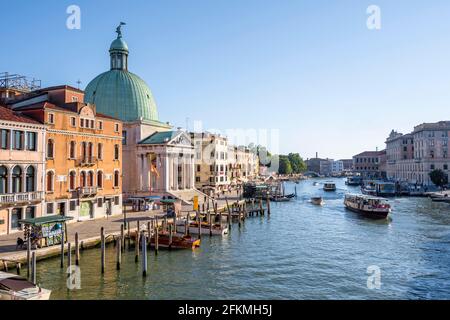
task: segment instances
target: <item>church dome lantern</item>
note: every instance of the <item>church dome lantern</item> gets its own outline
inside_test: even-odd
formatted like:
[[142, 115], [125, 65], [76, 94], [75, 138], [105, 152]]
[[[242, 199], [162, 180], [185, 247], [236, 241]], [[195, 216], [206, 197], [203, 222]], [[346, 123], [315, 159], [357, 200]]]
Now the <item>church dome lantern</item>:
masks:
[[123, 40], [121, 27], [126, 24], [122, 22], [116, 29], [117, 37], [111, 44], [109, 49], [110, 57], [110, 70], [99, 75], [88, 84], [85, 90], [85, 102], [95, 104], [98, 112], [114, 117], [118, 118], [126, 122], [142, 120], [158, 121], [157, 107], [150, 89], [146, 83], [138, 76], [128, 71], [128, 61], [129, 51], [127, 43]]

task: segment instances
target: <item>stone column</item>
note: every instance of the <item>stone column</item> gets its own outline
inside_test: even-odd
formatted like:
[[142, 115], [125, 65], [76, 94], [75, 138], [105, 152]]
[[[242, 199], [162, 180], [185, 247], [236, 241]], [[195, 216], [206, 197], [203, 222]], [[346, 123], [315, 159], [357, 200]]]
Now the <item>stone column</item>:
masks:
[[174, 185], [174, 189], [175, 191], [178, 190], [178, 162], [179, 158], [174, 155], [173, 163], [173, 167]]
[[148, 155], [147, 154], [143, 154], [142, 157], [142, 172], [143, 186], [143, 190], [148, 191], [149, 189], [149, 184], [148, 177], [149, 173], [148, 158], [147, 159]]
[[196, 171], [194, 157], [195, 156], [191, 155], [191, 166], [190, 164], [191, 172], [191, 181], [190, 188], [193, 189], [195, 188], [195, 173]]
[[151, 171], [152, 167], [151, 158], [152, 154], [151, 153], [147, 153], [149, 154], [146, 154], [146, 158], [148, 167], [148, 176], [147, 174], [148, 182], [148, 189], [149, 191], [153, 191], [152, 178], [152, 173]]
[[185, 189], [189, 189], [190, 185], [190, 155], [185, 155], [184, 159], [185, 175], [185, 183], [184, 185]]
[[164, 155], [164, 191], [169, 191], [170, 189], [170, 179], [169, 175], [170, 171], [169, 160], [168, 154]]

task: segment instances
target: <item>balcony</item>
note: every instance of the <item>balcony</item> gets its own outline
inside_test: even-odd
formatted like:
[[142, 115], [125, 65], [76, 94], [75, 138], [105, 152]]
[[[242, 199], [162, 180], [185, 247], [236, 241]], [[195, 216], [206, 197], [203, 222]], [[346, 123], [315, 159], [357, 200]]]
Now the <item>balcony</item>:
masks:
[[17, 193], [11, 194], [4, 194], [0, 195], [0, 204], [16, 204], [21, 203], [38, 202], [43, 200], [43, 192], [39, 191], [34, 191], [36, 192]]
[[81, 157], [76, 160], [76, 166], [88, 167], [91, 166], [95, 165], [98, 160], [96, 157]]
[[92, 196], [97, 194], [98, 188], [96, 187], [82, 187], [78, 189], [78, 191], [80, 196]]

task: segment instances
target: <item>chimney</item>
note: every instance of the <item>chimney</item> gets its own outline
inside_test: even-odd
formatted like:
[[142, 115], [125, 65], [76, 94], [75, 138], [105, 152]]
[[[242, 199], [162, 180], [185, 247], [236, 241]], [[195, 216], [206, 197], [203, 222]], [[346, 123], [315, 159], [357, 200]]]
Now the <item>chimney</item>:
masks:
[[318, 152], [316, 152], [316, 160], [318, 157]]

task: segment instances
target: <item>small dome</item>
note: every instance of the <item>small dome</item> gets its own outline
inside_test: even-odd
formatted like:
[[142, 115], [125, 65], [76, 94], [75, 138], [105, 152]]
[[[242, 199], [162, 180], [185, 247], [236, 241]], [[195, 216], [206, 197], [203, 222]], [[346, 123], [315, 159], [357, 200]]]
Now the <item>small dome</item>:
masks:
[[110, 48], [110, 52], [113, 51], [124, 51], [128, 52], [128, 46], [126, 42], [120, 37], [118, 37], [112, 42]]
[[150, 89], [144, 81], [136, 75], [126, 70], [111, 70], [101, 74], [92, 80], [87, 86], [85, 90], [85, 102], [95, 104], [98, 112], [126, 121], [147, 120], [159, 121], [156, 104]]

